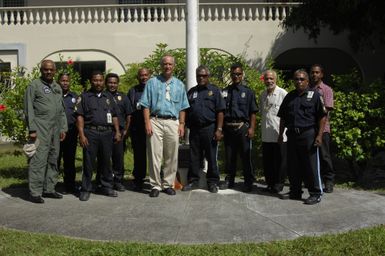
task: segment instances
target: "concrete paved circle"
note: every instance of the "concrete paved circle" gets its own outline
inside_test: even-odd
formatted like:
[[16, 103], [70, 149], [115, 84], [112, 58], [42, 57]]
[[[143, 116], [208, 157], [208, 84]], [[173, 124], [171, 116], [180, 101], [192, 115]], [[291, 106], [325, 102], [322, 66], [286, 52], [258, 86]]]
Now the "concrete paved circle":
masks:
[[291, 239], [306, 235], [310, 236], [328, 233], [342, 232], [385, 223], [385, 196], [371, 192], [336, 189], [334, 193], [324, 195], [321, 203], [313, 206], [304, 205], [301, 201], [281, 200], [276, 197], [256, 192], [251, 194], [247, 194], [234, 190], [227, 190], [221, 191], [217, 194], [212, 194], [204, 190], [197, 190], [189, 192], [177, 191], [177, 196], [169, 196], [163, 193], [157, 198], [150, 198], [148, 194], [129, 191], [120, 192], [118, 198], [113, 198], [92, 194], [89, 202], [82, 202], [72, 195], [65, 195], [63, 199], [45, 199], [45, 204], [39, 205], [31, 203], [26, 200], [27, 192], [26, 188], [11, 188], [0, 191], [0, 226], [22, 230], [97, 240], [110, 240], [152, 242], [161, 243], [184, 243], [188, 244], [203, 243], [257, 242], [274, 240]]

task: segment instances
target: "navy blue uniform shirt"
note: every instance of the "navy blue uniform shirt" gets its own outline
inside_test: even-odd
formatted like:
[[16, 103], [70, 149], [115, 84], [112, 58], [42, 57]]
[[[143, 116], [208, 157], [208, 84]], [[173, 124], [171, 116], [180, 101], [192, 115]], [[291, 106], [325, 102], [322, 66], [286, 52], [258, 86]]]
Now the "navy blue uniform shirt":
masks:
[[225, 121], [227, 122], [236, 121], [240, 121], [249, 122], [250, 117], [252, 113], [256, 113], [258, 110], [255, 95], [253, 91], [248, 87], [243, 84], [237, 85], [231, 85], [222, 90], [222, 95], [226, 102]]
[[98, 126], [113, 126], [112, 120], [109, 122], [108, 114], [110, 114], [112, 119], [112, 117], [116, 117], [119, 110], [111, 94], [105, 91], [97, 93], [92, 90], [82, 93], [78, 98], [76, 106], [76, 114], [84, 117], [84, 122], [85, 126], [89, 125]]
[[187, 111], [187, 123], [188, 127], [199, 126], [206, 126], [216, 122], [216, 114], [221, 111], [225, 111], [225, 102], [222, 96], [219, 88], [211, 84], [206, 85], [208, 86], [200, 86], [198, 85], [190, 89], [187, 94], [188, 99], [190, 107]]
[[132, 111], [131, 106], [130, 104], [127, 96], [120, 92], [115, 92], [113, 93], [108, 91], [113, 97], [118, 107], [119, 112], [118, 110], [117, 116], [119, 121], [119, 126], [122, 130], [125, 127], [126, 123], [126, 118]]
[[285, 121], [285, 125], [288, 129], [301, 128], [318, 127], [318, 122], [322, 117], [326, 115], [326, 110], [323, 103], [321, 96], [318, 92], [309, 90], [307, 89], [303, 94], [299, 95], [296, 89], [288, 93], [284, 99], [280, 107], [279, 111], [277, 115]]
[[78, 97], [76, 93], [70, 91], [66, 93], [68, 94], [63, 95], [63, 99], [65, 107], [65, 109], [67, 120], [68, 129], [72, 129], [76, 127], [76, 120], [75, 107], [77, 99], [77, 97]]
[[131, 106], [131, 110], [133, 111], [129, 114], [131, 114], [131, 118], [130, 129], [139, 129], [143, 128], [144, 130], [144, 122], [143, 109], [139, 102], [140, 99], [143, 93], [145, 85], [138, 84], [129, 90], [128, 95], [128, 99]]

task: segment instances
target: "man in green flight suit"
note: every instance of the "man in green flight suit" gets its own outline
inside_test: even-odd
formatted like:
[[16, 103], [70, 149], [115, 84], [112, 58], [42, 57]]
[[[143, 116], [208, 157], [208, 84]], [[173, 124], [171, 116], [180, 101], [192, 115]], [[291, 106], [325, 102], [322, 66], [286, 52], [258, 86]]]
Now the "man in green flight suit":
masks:
[[55, 186], [57, 182], [58, 171], [57, 166], [57, 161], [60, 145], [60, 141], [65, 139], [67, 128], [67, 124], [61, 88], [54, 80], [54, 76], [56, 71], [55, 63], [51, 60], [43, 60], [40, 67], [41, 77], [31, 82], [25, 93], [24, 102], [24, 109], [29, 135], [29, 141], [37, 146], [35, 154], [29, 160], [29, 167], [28, 176], [30, 196], [31, 202], [38, 203], [44, 203], [43, 197], [59, 199], [63, 196], [55, 191]]

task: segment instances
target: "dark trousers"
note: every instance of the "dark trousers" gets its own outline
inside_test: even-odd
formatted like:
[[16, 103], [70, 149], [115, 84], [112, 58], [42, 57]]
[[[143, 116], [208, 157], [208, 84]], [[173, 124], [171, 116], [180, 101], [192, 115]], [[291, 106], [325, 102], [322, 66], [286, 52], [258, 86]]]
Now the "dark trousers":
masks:
[[277, 143], [263, 142], [262, 145], [264, 174], [267, 186], [273, 189], [278, 192], [282, 191], [284, 184], [286, 176], [286, 167], [287, 169], [286, 160], [286, 149], [287, 143], [279, 144]]
[[[102, 187], [108, 189], [112, 189], [112, 185], [113, 178], [111, 168], [111, 157], [113, 141], [112, 138], [112, 131], [100, 131], [85, 129], [85, 136], [87, 137], [89, 145], [85, 148], [83, 148], [83, 164], [82, 187], [82, 191], [92, 191], [92, 173], [97, 167], [99, 180], [98, 181]], [[96, 167], [96, 158], [99, 164]]]
[[75, 162], [77, 143], [77, 139], [78, 133], [76, 127], [75, 128], [69, 129], [64, 140], [60, 144], [60, 148], [58, 160], [58, 170], [60, 166], [61, 159], [63, 159], [63, 170], [64, 185], [69, 189], [75, 188], [75, 179], [76, 175]]
[[130, 132], [131, 140], [131, 144], [133, 149], [134, 163], [133, 175], [135, 180], [133, 181], [136, 183], [142, 183], [146, 176], [147, 165], [146, 152], [146, 138], [145, 129], [146, 128], [142, 127], [140, 128], [132, 129]]
[[299, 134], [289, 131], [286, 133], [288, 138], [287, 147], [287, 153], [288, 173], [290, 184], [290, 193], [297, 195], [302, 194], [302, 182], [304, 182], [306, 187], [307, 187], [310, 195], [322, 195], [322, 185], [321, 183], [318, 152], [319, 148], [314, 146], [314, 142], [316, 134], [315, 129], [309, 129]]
[[252, 140], [247, 137], [248, 125], [244, 124], [241, 128], [237, 129], [225, 125], [224, 130], [225, 156], [226, 156], [225, 165], [228, 180], [229, 179], [233, 181], [236, 175], [237, 157], [239, 153], [242, 160], [243, 166], [243, 173], [245, 184], [250, 185], [253, 183], [254, 179], [252, 163], [251, 158]]
[[[113, 143], [112, 148], [112, 165], [113, 177], [114, 183], [122, 183], [124, 176], [124, 140], [122, 139], [121, 141], [117, 143]], [[123, 132], [121, 129], [121, 134], [123, 134]]]
[[215, 124], [213, 124], [202, 128], [192, 127], [191, 126], [189, 138], [190, 144], [190, 159], [188, 177], [190, 183], [199, 181], [199, 173], [202, 166], [203, 156], [208, 161], [208, 167], [206, 177], [208, 184], [218, 184], [220, 179], [217, 161], [218, 144], [216, 140], [214, 140]]
[[330, 133], [323, 132], [323, 139], [322, 144], [320, 148], [320, 159], [321, 173], [321, 177], [324, 183], [334, 183], [335, 173], [335, 172], [332, 161], [330, 151]]

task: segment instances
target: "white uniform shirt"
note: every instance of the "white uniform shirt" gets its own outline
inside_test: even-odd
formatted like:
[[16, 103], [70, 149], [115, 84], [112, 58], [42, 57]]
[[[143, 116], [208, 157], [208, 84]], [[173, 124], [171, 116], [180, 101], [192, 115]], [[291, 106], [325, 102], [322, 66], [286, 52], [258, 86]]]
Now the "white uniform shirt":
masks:
[[[261, 115], [261, 124], [262, 138], [262, 142], [277, 142], [279, 133], [279, 129], [280, 119], [277, 115], [278, 111], [283, 100], [287, 93], [287, 91], [277, 86], [276, 86], [274, 90], [271, 94], [268, 94], [266, 90], [261, 94], [259, 104], [259, 108]], [[287, 139], [285, 133], [284, 133], [283, 137], [284, 143]]]

